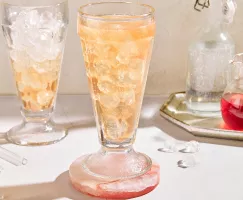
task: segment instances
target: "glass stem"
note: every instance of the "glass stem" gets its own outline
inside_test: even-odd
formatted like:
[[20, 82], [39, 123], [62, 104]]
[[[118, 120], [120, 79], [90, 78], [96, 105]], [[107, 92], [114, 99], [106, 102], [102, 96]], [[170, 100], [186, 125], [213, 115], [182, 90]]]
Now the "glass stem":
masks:
[[24, 122], [29, 123], [46, 123], [51, 120], [52, 115], [53, 111], [53, 108], [44, 110], [42, 111], [35, 112], [26, 110], [23, 107], [21, 110], [21, 113], [24, 119]]

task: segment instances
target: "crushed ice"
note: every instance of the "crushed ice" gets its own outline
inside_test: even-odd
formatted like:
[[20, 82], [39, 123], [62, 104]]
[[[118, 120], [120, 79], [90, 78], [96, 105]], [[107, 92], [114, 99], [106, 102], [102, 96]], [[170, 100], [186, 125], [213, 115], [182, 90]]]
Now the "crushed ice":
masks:
[[200, 146], [198, 142], [196, 141], [190, 141], [185, 143], [179, 142], [178, 142], [175, 140], [169, 139], [171, 140], [166, 140], [163, 145], [163, 147], [158, 149], [158, 151], [168, 153], [180, 152], [183, 153], [195, 153], [199, 152], [200, 148]]
[[65, 25], [63, 21], [60, 16], [61, 13], [53, 14], [52, 12], [46, 11], [39, 13], [38, 10], [32, 9], [27, 9], [20, 12], [11, 26], [12, 51], [11, 54], [13, 60], [17, 59], [18, 52], [25, 51], [30, 58], [38, 62], [42, 62], [45, 60], [52, 60], [56, 58], [60, 53], [62, 49], [63, 45], [63, 41], [60, 41], [60, 36], [64, 30]]

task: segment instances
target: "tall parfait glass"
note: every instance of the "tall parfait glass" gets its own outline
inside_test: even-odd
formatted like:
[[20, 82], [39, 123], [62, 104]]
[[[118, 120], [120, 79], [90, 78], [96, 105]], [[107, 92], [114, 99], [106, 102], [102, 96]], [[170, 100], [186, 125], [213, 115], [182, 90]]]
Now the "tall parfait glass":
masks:
[[99, 152], [87, 156], [82, 163], [82, 167], [94, 176], [104, 178], [129, 178], [139, 176], [147, 172], [151, 167], [151, 159], [144, 154], [136, 152], [133, 148], [133, 144], [135, 140], [140, 114], [151, 56], [154, 38], [155, 30], [154, 10], [151, 6], [127, 2], [100, 2], [98, 3], [93, 3], [80, 7], [78, 15], [78, 33], [80, 37], [85, 64], [98, 132], [100, 142], [102, 146]]
[[7, 45], [8, 52], [19, 98], [21, 103], [21, 113], [23, 117], [23, 122], [19, 125], [12, 128], [7, 134], [7, 138], [10, 142], [21, 145], [41, 145], [54, 143], [62, 139], [67, 135], [67, 131], [63, 128], [57, 127], [51, 119], [55, 106], [56, 99], [64, 49], [68, 22], [68, 3], [65, 1], [54, 5], [40, 6], [22, 6], [3, 3], [2, 26], [3, 32]]

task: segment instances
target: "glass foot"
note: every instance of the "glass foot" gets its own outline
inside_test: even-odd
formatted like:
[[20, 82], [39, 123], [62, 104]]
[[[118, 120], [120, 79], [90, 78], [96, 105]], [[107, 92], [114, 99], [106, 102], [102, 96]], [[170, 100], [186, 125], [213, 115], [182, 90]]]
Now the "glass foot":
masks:
[[7, 132], [7, 140], [12, 143], [19, 145], [30, 146], [35, 146], [52, 144], [57, 142], [61, 140], [67, 136], [67, 130], [64, 128], [59, 127], [52, 122], [50, 121], [44, 123], [36, 122], [23, 122], [23, 123], [19, 125], [14, 127]]
[[133, 148], [126, 150], [112, 150], [103, 148], [98, 152], [94, 154], [89, 155], [83, 160], [81, 164], [84, 169], [91, 175], [98, 178], [109, 179], [115, 179], [113, 180], [122, 179], [128, 179], [137, 177], [143, 175], [151, 169], [152, 163], [151, 159], [147, 155], [140, 153], [135, 152]]

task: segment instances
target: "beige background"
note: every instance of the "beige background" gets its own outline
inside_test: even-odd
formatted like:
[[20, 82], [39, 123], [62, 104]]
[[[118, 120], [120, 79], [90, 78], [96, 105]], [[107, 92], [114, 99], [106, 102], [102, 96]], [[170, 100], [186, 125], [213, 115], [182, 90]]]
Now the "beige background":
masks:
[[[146, 94], [167, 94], [172, 92], [184, 90], [185, 86], [186, 67], [187, 57], [187, 49], [190, 42], [205, 22], [209, 9], [205, 9], [201, 12], [196, 12], [193, 8], [195, 0], [142, 0], [146, 3], [148, 2], [156, 8], [157, 31], [153, 55], [150, 68], [146, 90]], [[70, 24], [67, 39], [63, 67], [60, 84], [59, 93], [66, 94], [74, 94], [87, 93], [88, 89], [83, 62], [81, 48], [79, 43], [79, 39], [76, 33], [76, 14], [79, 6], [88, 2], [88, 0], [69, 0], [70, 12]], [[8, 60], [3, 38], [1, 32], [0, 37], [0, 94], [15, 94], [15, 89], [14, 82]], [[237, 0], [238, 7], [234, 22], [230, 27], [230, 31], [237, 45], [237, 52], [243, 52], [243, 11], [243, 0]], [[24, 0], [25, 3], [32, 2], [32, 4], [43, 2], [39, 0]], [[217, 0], [210, 0], [213, 5]]]

